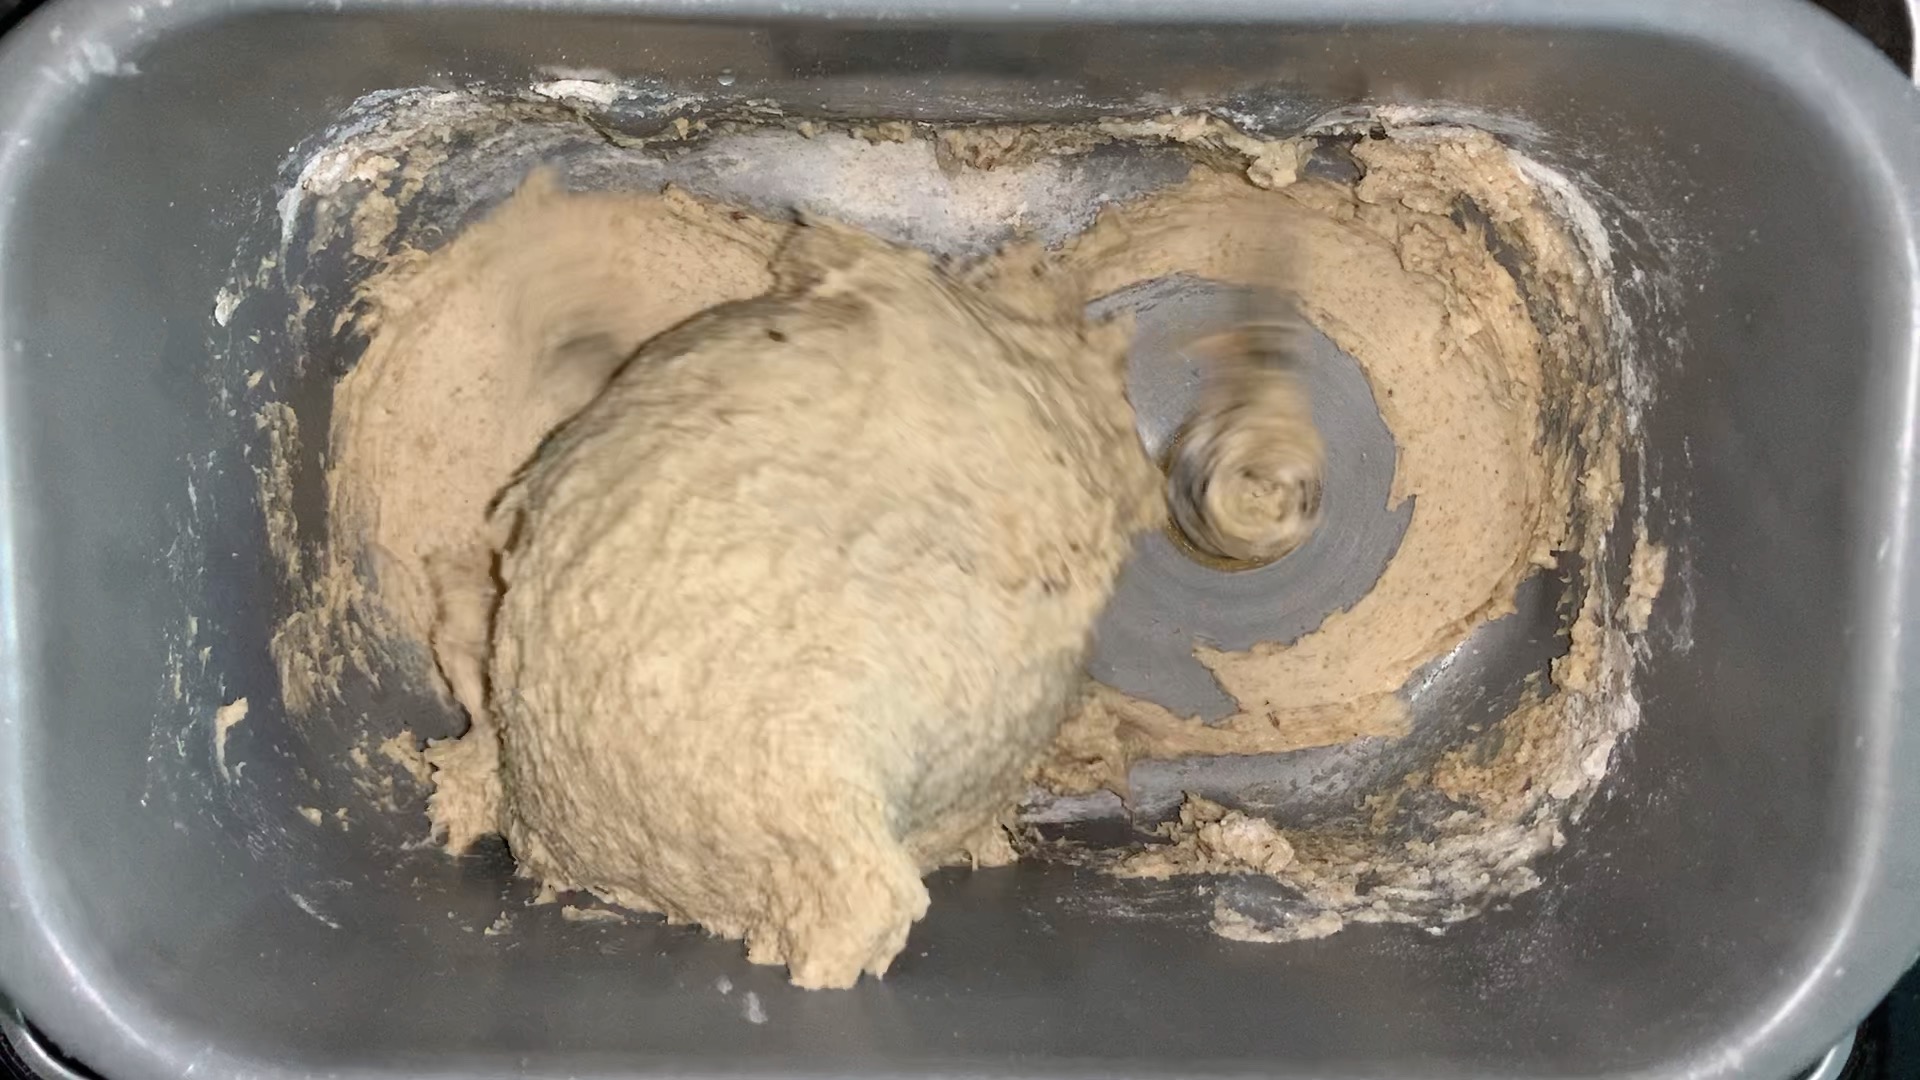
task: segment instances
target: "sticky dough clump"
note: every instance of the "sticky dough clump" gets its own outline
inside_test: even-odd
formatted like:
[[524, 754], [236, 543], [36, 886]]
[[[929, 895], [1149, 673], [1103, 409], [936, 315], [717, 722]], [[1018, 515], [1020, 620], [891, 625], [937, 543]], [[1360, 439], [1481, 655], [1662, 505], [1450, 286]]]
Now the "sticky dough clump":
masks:
[[462, 742], [498, 735], [500, 779], [492, 812], [525, 872], [746, 941], [755, 962], [786, 963], [801, 986], [842, 986], [884, 971], [929, 903], [920, 875], [945, 861], [1010, 855], [995, 823], [1047, 746], [1078, 687], [1091, 628], [1136, 534], [1160, 518], [1160, 478], [1137, 442], [1124, 392], [1125, 327], [1085, 323], [1080, 290], [1034, 263], [1004, 262], [995, 277], [957, 281], [917, 254], [836, 227], [800, 228], [776, 258], [770, 295], [713, 309], [648, 344], [595, 401], [551, 437], [493, 517], [505, 544], [491, 644], [491, 723]]

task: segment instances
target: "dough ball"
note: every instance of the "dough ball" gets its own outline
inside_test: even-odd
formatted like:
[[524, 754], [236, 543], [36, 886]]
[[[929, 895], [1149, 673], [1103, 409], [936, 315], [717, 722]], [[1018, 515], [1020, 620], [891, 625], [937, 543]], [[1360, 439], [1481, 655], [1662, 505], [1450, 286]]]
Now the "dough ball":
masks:
[[489, 674], [501, 758], [502, 824], [517, 859], [535, 876], [746, 940], [753, 961], [787, 964], [798, 985], [835, 988], [884, 971], [929, 903], [922, 873], [981, 850], [1054, 734], [1078, 686], [1091, 629], [1136, 534], [1160, 519], [1161, 479], [1138, 445], [1124, 391], [1125, 328], [1084, 322], [1082, 290], [1048, 272], [1038, 256], [1001, 260], [993, 277], [954, 278], [914, 253], [835, 226], [801, 227], [776, 258], [770, 295], [713, 309], [650, 343], [590, 406], [551, 437], [495, 516], [506, 536]]

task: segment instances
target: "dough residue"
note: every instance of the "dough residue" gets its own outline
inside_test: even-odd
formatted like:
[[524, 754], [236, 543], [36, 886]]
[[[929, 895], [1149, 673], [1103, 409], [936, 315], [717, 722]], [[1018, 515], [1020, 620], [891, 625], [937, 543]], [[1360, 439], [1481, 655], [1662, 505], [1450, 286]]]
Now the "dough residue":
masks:
[[227, 764], [227, 742], [232, 729], [247, 718], [249, 711], [248, 698], [242, 697], [216, 708], [213, 719], [215, 759], [217, 767], [222, 776], [230, 776]]
[[1237, 811], [1198, 796], [1189, 796], [1181, 807], [1178, 819], [1159, 830], [1173, 842], [1146, 848], [1121, 860], [1115, 871], [1121, 877], [1165, 878], [1187, 874], [1256, 873], [1276, 875], [1285, 871], [1295, 858], [1291, 844], [1272, 822]]
[[[1131, 763], [1147, 758], [1270, 753], [1407, 733], [1406, 687], [1419, 669], [1458, 646], [1479, 626], [1512, 610], [1518, 584], [1574, 552], [1590, 566], [1602, 565], [1621, 498], [1622, 419], [1606, 342], [1604, 297], [1588, 260], [1514, 154], [1486, 133], [1450, 129], [1359, 139], [1349, 149], [1363, 176], [1352, 185], [1317, 182], [1256, 167], [1274, 155], [1254, 156], [1244, 179], [1202, 171], [1186, 184], [1112, 209], [1066, 253], [1104, 292], [1176, 272], [1233, 282], [1235, 268], [1251, 264], [1242, 230], [1218, 224], [1281, 220], [1303, 250], [1295, 260], [1300, 310], [1362, 365], [1399, 452], [1391, 498], [1415, 502], [1401, 545], [1368, 595], [1297, 640], [1234, 651], [1199, 645], [1194, 651], [1239, 706], [1224, 720], [1207, 724], [1097, 684], [1090, 686], [1036, 779], [1056, 791], [1126, 790]], [[1253, 913], [1216, 899], [1214, 930], [1235, 940], [1280, 941], [1323, 936], [1350, 922], [1452, 922], [1538, 884], [1531, 860], [1563, 843], [1561, 824], [1604, 775], [1619, 734], [1636, 722], [1627, 635], [1643, 632], [1663, 575], [1664, 553], [1641, 529], [1624, 601], [1617, 607], [1602, 574], [1588, 573], [1567, 653], [1554, 662], [1552, 687], [1535, 687], [1495, 729], [1373, 798], [1365, 821], [1269, 832], [1223, 818], [1217, 804], [1189, 795], [1178, 819], [1161, 828], [1170, 844], [1116, 860], [1117, 873], [1258, 872], [1283, 881], [1300, 902]], [[1428, 789], [1456, 806], [1406, 838], [1404, 807]], [[1218, 144], [1213, 129], [1171, 125], [1162, 137]]]
[[[1141, 757], [1275, 752], [1405, 732], [1406, 708], [1400, 693], [1414, 671], [1511, 607], [1514, 588], [1568, 547], [1575, 440], [1547, 437], [1541, 408], [1553, 366], [1589, 359], [1552, 355], [1512, 275], [1497, 262], [1480, 222], [1459, 212], [1463, 199], [1527, 235], [1538, 251], [1572, 270], [1578, 260], [1501, 145], [1479, 132], [1450, 135], [1359, 141], [1351, 151], [1366, 173], [1353, 187], [1304, 180], [1270, 191], [1237, 177], [1202, 171], [1186, 184], [1111, 210], [1066, 255], [1089, 272], [1096, 295], [1178, 272], [1228, 282], [1262, 262], [1246, 252], [1261, 231], [1221, 224], [1252, 222], [1283, 231], [1298, 245], [1296, 290], [1302, 313], [1360, 361], [1399, 451], [1391, 499], [1417, 503], [1398, 551], [1368, 595], [1299, 640], [1231, 652], [1202, 645], [1195, 652], [1240, 707], [1223, 721], [1205, 724], [1104, 688], [1095, 688], [1063, 738], [1061, 758], [1042, 775], [1067, 790], [1124, 785], [1126, 765]], [[1613, 506], [1595, 507], [1610, 521]]]

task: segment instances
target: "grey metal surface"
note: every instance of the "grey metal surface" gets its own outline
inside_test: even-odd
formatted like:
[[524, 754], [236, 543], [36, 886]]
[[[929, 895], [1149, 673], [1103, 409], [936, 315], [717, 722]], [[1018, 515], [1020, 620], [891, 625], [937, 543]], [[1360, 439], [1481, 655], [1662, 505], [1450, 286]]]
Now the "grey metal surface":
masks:
[[[1393, 1076], [1780, 1076], [1813, 1061], [1875, 1001], [1920, 947], [1920, 838], [1903, 826], [1920, 812], [1913, 531], [1920, 156], [1914, 91], [1834, 21], [1788, 1], [1314, 0], [1094, 7], [1061, 0], [895, 5], [817, 2], [511, 4], [56, 0], [0, 44], [0, 888], [0, 985], [59, 1047], [105, 1076], [582, 1076], [684, 1073]], [[840, 994], [802, 994], [694, 930], [571, 923], [526, 899], [499, 854], [452, 861], [416, 847], [417, 818], [365, 814], [351, 832], [302, 830], [293, 801], [338, 771], [339, 733], [282, 717], [264, 644], [275, 598], [246, 463], [263, 448], [229, 390], [232, 339], [275, 325], [251, 300], [222, 328], [208, 312], [235, 249], [272, 213], [282, 160], [364, 92], [424, 83], [526, 86], [557, 65], [841, 115], [1059, 118], [1214, 101], [1275, 132], [1365, 102], [1477, 117], [1598, 196], [1639, 361], [1655, 384], [1646, 474], [1630, 484], [1676, 549], [1647, 664], [1645, 721], [1539, 890], [1442, 936], [1382, 927], [1274, 949], [1214, 939], [1193, 896], [1054, 865], [936, 876], [934, 909], [887, 980]], [[233, 744], [247, 767], [232, 786], [152, 770], [155, 731], [173, 732], [210, 773], [207, 699], [167, 695], [185, 567], [223, 619], [207, 633], [209, 691], [256, 704]], [[1559, 600], [1546, 574], [1504, 641], [1473, 642], [1409, 691], [1495, 709], [1470, 661], [1528, 663], [1554, 651], [1523, 611]], [[1246, 766], [1281, 811], [1334, 805], [1326, 790], [1390, 756], [1346, 748]], [[388, 686], [360, 688], [353, 707], [385, 718], [424, 707]], [[298, 401], [306, 431], [324, 430], [324, 399]], [[500, 162], [502, 191], [527, 163]]]

